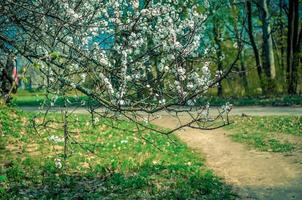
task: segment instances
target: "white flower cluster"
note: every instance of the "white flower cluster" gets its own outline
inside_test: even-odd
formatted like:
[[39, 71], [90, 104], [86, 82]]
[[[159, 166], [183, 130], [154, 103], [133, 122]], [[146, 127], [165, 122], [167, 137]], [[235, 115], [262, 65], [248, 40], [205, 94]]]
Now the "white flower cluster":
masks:
[[114, 90], [112, 85], [108, 78], [103, 75], [105, 74], [101, 73], [100, 72], [99, 76], [101, 80], [102, 81], [103, 81], [109, 93], [112, 95], [114, 94]]
[[178, 67], [177, 70], [177, 74], [180, 80], [183, 81], [184, 81], [186, 77], [185, 73], [186, 75], [186, 70], [182, 67]]
[[76, 21], [79, 17], [80, 19], [80, 15], [76, 12], [74, 10], [71, 6], [67, 1], [65, 1], [61, 3], [62, 8], [63, 8], [72, 21]]
[[[172, 97], [178, 96], [183, 101], [190, 94], [207, 89], [211, 76], [208, 62], [201, 70], [196, 67], [190, 68], [185, 64], [188, 59], [193, 60], [202, 56], [200, 44], [205, 30], [203, 23], [207, 17], [207, 13], [201, 13], [199, 7], [202, 3], [193, 3], [192, 1], [152, 0], [144, 3], [138, 0], [129, 1], [119, 0], [110, 0], [100, 3], [96, 0], [86, 1], [79, 1], [54, 0], [60, 4], [61, 11], [59, 17], [64, 23], [60, 30], [63, 39], [62, 52], [69, 52], [74, 60], [67, 62], [68, 70], [61, 74], [77, 74], [77, 76], [68, 76], [72, 87], [77, 89], [88, 83], [93, 83], [94, 87], [91, 92], [113, 104], [123, 106], [133, 103], [138, 97], [138, 101], [156, 98], [159, 104], [163, 105], [170, 101], [165, 94], [172, 91]], [[156, 93], [161, 94], [160, 98], [155, 96]], [[142, 95], [135, 94], [144, 90]], [[193, 100], [190, 104], [194, 104]]]
[[54, 162], [55, 160], [55, 166], [56, 168], [61, 169], [63, 165], [62, 164], [61, 159], [57, 158], [55, 158]]
[[53, 136], [49, 136], [48, 139], [50, 141], [55, 143], [64, 142], [64, 138], [58, 136], [52, 135]]
[[231, 110], [233, 106], [233, 105], [228, 102], [226, 104], [222, 106], [222, 110], [226, 113], [229, 113]]
[[121, 140], [120, 143], [123, 144], [127, 144], [128, 142], [128, 140]]
[[200, 77], [199, 73], [195, 72], [194, 72], [191, 74], [189, 79], [192, 81], [188, 83], [187, 88], [190, 90], [199, 90], [197, 91], [203, 90], [207, 90], [211, 80], [211, 74], [209, 68], [209, 62], [205, 62], [203, 67], [202, 68], [202, 74]]
[[164, 99], [160, 99], [159, 101], [159, 105], [160, 104], [164, 105], [166, 103], [166, 99], [162, 98]]
[[223, 71], [221, 70], [217, 70], [215, 76], [217, 78], [221, 78], [222, 74], [223, 76]]

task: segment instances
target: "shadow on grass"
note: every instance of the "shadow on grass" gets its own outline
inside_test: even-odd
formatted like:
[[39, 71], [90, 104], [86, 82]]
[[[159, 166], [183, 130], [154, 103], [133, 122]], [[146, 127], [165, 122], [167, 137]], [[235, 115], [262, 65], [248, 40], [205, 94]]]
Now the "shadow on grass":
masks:
[[258, 186], [260, 185], [254, 186], [255, 185], [249, 186], [245, 186], [239, 189], [241, 192], [240, 197], [243, 199], [249, 199], [270, 200], [298, 200], [302, 199], [302, 180], [298, 178], [295, 178], [291, 180], [286, 184], [282, 185], [270, 186]]
[[138, 169], [123, 173], [115, 171], [110, 171], [102, 167], [94, 169], [83, 175], [75, 173], [66, 173], [60, 172], [50, 173], [45, 171], [40, 174], [40, 178], [23, 176], [21, 179], [7, 178], [6, 187], [2, 192], [4, 199], [95, 199], [214, 199], [235, 199], [230, 187], [224, 184], [215, 176], [210, 172], [201, 173], [201, 170], [191, 169], [186, 165], [144, 165]]

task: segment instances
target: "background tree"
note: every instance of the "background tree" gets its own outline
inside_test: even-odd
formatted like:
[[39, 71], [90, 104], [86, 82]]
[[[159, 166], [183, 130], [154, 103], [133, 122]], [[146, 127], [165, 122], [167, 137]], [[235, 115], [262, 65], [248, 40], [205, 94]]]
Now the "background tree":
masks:
[[272, 93], [275, 89], [275, 83], [276, 71], [273, 46], [272, 38], [272, 34], [270, 22], [271, 17], [268, 8], [268, 4], [267, 0], [259, 0], [258, 4], [257, 5], [259, 10], [259, 14], [262, 25], [262, 55], [262, 65], [264, 69], [267, 83], [266, 84], [266, 92]]
[[299, 18], [299, 0], [289, 0], [288, 11], [288, 25], [287, 46], [287, 83], [288, 85], [287, 90], [289, 94], [297, 94], [298, 78], [298, 70], [301, 60], [300, 62], [301, 54], [300, 56], [301, 48], [302, 32], [301, 21]]
[[17, 92], [17, 88], [18, 82], [15, 82], [14, 73], [13, 75], [16, 66], [15, 61], [16, 63], [16, 59], [14, 54], [12, 53], [8, 53], [6, 63], [1, 62], [0, 71], [0, 91], [2, 98], [3, 96], [4, 103], [9, 103], [11, 99], [10, 95]]
[[242, 49], [239, 56], [240, 65], [239, 74], [244, 90], [244, 91], [246, 95], [250, 95], [249, 89], [248, 76], [248, 71], [245, 60], [244, 52], [245, 48], [242, 46], [246, 45], [244, 43], [244, 39], [242, 35], [243, 30], [246, 23], [246, 20], [244, 16], [244, 12], [241, 11], [244, 10], [244, 4], [239, 4], [235, 1], [234, 0], [230, 0], [229, 2], [231, 7], [230, 12], [230, 19], [233, 29], [234, 38], [233, 45], [235, 48], [239, 48]]

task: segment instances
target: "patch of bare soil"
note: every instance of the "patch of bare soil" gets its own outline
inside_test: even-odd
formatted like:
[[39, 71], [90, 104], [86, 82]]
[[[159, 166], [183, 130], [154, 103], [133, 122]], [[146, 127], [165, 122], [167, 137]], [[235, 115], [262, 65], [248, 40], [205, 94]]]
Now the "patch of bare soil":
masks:
[[[295, 200], [302, 199], [302, 151], [299, 149], [292, 153], [283, 154], [268, 152], [261, 152], [247, 148], [245, 145], [231, 141], [225, 130], [221, 129], [210, 131], [204, 131], [188, 128], [176, 132], [177, 136], [191, 148], [205, 156], [207, 165], [219, 176], [223, 178], [227, 183], [232, 185], [235, 192], [239, 195], [238, 199], [288, 200], [295, 199]], [[158, 125], [169, 128], [175, 127], [177, 123], [172, 117], [164, 116], [154, 122]]]

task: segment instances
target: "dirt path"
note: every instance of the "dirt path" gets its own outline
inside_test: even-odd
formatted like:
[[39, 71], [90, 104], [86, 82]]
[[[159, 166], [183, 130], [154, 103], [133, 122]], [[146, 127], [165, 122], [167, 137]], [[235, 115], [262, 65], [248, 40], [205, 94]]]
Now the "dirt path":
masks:
[[[206, 157], [206, 163], [217, 175], [225, 179], [226, 182], [232, 185], [235, 191], [239, 195], [238, 199], [280, 200], [302, 200], [302, 151], [286, 155], [282, 154], [266, 152], [260, 152], [248, 149], [245, 145], [231, 141], [226, 131], [222, 129], [211, 131], [204, 131], [186, 128], [177, 132], [178, 137], [198, 153]], [[302, 115], [302, 107], [237, 107], [232, 110], [231, 115], [240, 115], [243, 113], [249, 115]], [[168, 128], [174, 128], [179, 122], [164, 113], [160, 113], [162, 117], [152, 123]], [[38, 111], [38, 109], [33, 107], [22, 107], [27, 111]], [[76, 113], [88, 113], [83, 109], [79, 109]]]
[[[302, 114], [302, 106], [298, 106], [294, 107], [293, 106], [285, 107], [276, 107], [264, 106], [266, 107], [260, 106], [237, 106], [239, 107], [234, 107], [230, 113], [228, 114], [233, 115], [242, 115], [243, 113], [249, 115], [258, 116], [279, 115], [292, 115], [301, 116]], [[34, 106], [35, 107], [26, 106], [20, 107], [23, 111], [35, 111], [40, 111], [38, 107]], [[78, 108], [73, 112], [78, 113], [88, 113], [86, 109], [84, 108]], [[60, 107], [54, 107], [50, 110], [53, 112], [60, 111]], [[164, 112], [160, 112], [157, 114], [164, 115], [168, 115]], [[214, 106], [212, 109], [214, 114], [215, 114], [216, 110]], [[74, 108], [70, 107], [69, 110], [74, 110]], [[98, 109], [101, 110], [103, 109]]]
[[[234, 186], [234, 190], [238, 193], [240, 199], [283, 200], [289, 200], [293, 199], [298, 200], [302, 200], [302, 152], [297, 152], [293, 154], [284, 155], [275, 153], [265, 152], [260, 152], [248, 149], [245, 145], [231, 141], [227, 135], [228, 133], [222, 129], [211, 131], [204, 131], [187, 128], [176, 133], [181, 140], [188, 144], [189, 147], [206, 156], [207, 165], [219, 176], [224, 178], [226, 182]], [[156, 124], [169, 128], [173, 128], [177, 122], [168, 117], [163, 117], [156, 121]]]

